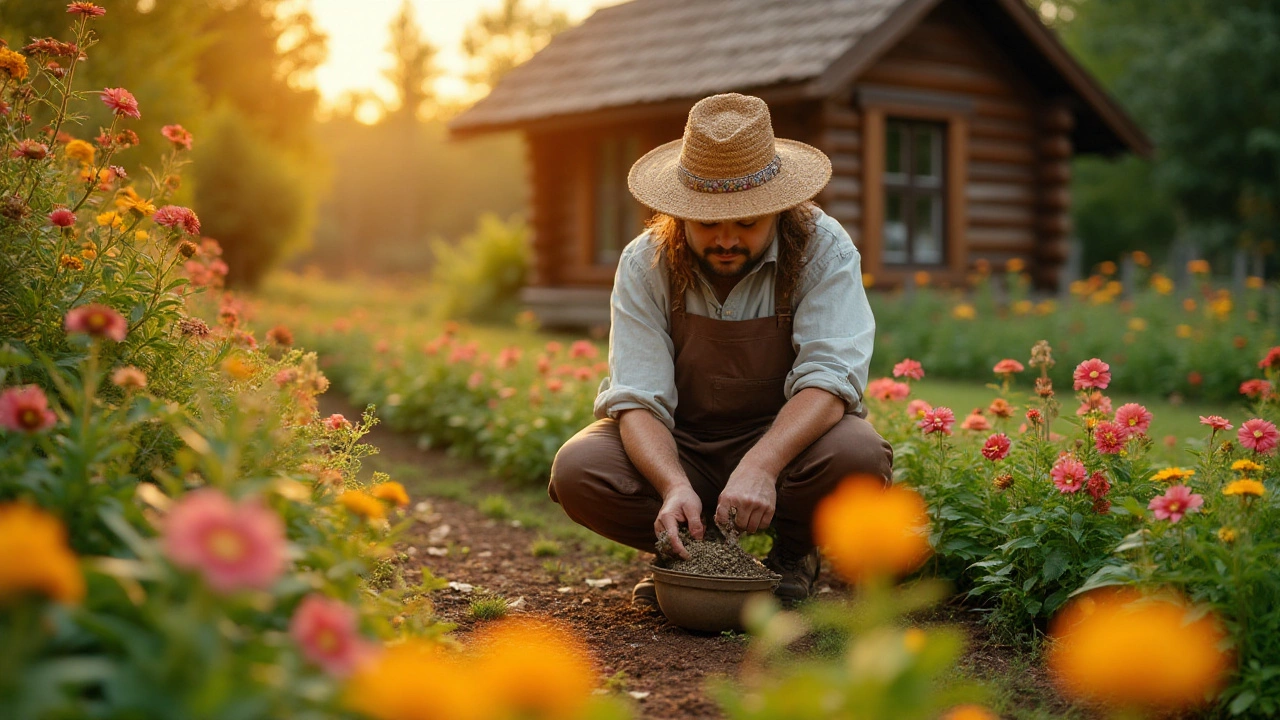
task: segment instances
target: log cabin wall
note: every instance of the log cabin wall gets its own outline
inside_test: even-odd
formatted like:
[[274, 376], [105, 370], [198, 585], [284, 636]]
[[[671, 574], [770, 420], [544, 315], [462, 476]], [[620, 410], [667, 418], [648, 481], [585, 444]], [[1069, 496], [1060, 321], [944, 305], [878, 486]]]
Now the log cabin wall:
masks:
[[[861, 239], [851, 231], [864, 255], [864, 270], [895, 285], [915, 270], [925, 269], [944, 282], [960, 283], [979, 258], [998, 268], [1013, 257], [1026, 261], [1040, 285], [1053, 285], [1062, 255], [1069, 201], [1061, 164], [1069, 159], [1070, 143], [1064, 157], [1061, 145], [1071, 121], [1061, 106], [1046, 118], [1040, 94], [1005, 56], [982, 27], [959, 3], [942, 3], [856, 80], [846, 93], [828, 102], [823, 110], [827, 125], [821, 147], [832, 156], [838, 178], [823, 196], [830, 213], [861, 232]], [[881, 262], [884, 220], [885, 122], [892, 118], [945, 122], [947, 200], [944, 219], [946, 259], [938, 266], [894, 265]], [[1053, 177], [1051, 190], [1041, 182]]]
[[571, 236], [573, 209], [571, 195], [567, 191], [572, 182], [571, 170], [574, 164], [566, 155], [571, 154], [571, 145], [564, 136], [556, 134], [526, 134], [525, 143], [530, 186], [529, 213], [533, 239], [533, 264], [529, 285], [535, 287], [551, 287], [561, 283], [562, 252]]

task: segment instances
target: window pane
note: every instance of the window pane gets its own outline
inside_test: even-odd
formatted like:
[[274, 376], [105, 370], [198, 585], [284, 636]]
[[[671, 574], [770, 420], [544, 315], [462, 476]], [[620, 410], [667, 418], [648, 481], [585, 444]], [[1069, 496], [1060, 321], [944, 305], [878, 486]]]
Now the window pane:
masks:
[[932, 178], [939, 176], [938, 159], [938, 151], [940, 144], [939, 132], [936, 128], [917, 126], [914, 132], [914, 147], [912, 148], [914, 157], [914, 171], [917, 178]]
[[595, 212], [596, 216], [594, 246], [594, 256], [597, 263], [609, 262], [618, 256], [620, 249], [619, 231], [620, 213], [621, 208], [618, 202], [619, 168], [619, 144], [616, 139], [610, 138], [602, 141], [599, 145], [596, 167]]
[[883, 233], [884, 242], [883, 259], [884, 263], [905, 263], [909, 260], [907, 248], [907, 231], [906, 218], [904, 210], [904, 197], [900, 192], [888, 191], [886, 195], [885, 222]]
[[913, 233], [912, 244], [914, 262], [921, 264], [940, 264], [943, 259], [943, 251], [941, 239], [941, 203], [939, 198], [931, 195], [917, 195], [914, 199]]
[[906, 164], [905, 158], [906, 146], [906, 135], [905, 128], [900, 123], [889, 122], [886, 129], [886, 156], [885, 161], [887, 174], [901, 174], [905, 172]]

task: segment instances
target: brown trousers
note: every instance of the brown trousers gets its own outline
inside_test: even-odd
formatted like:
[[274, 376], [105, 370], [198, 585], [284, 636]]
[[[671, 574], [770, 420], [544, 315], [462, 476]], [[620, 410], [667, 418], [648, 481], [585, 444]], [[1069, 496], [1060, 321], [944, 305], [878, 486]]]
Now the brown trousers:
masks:
[[[553, 462], [549, 491], [551, 499], [559, 503], [571, 519], [605, 537], [643, 551], [655, 551], [655, 522], [663, 501], [657, 491], [632, 464], [623, 447], [617, 421], [603, 418], [580, 431], [561, 448]], [[891, 480], [893, 449], [866, 420], [850, 413], [798, 455], [778, 476], [776, 513], [772, 522], [782, 546], [793, 552], [806, 552], [813, 547], [811, 520], [814, 508], [846, 475], [867, 474]], [[673, 432], [682, 466], [703, 504], [704, 521], [711, 523], [719, 496], [735, 466], [767, 430], [767, 425], [748, 433], [713, 441], [696, 439], [678, 428]]]

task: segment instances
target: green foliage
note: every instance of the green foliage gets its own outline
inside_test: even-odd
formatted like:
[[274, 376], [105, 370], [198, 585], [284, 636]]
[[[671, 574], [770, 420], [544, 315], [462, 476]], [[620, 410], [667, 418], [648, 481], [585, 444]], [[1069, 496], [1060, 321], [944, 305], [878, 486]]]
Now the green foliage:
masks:
[[441, 291], [441, 311], [443, 317], [484, 322], [510, 321], [519, 309], [519, 293], [524, 284], [531, 257], [529, 226], [515, 219], [504, 222], [489, 213], [480, 218], [476, 231], [460, 241], [456, 247], [438, 240], [433, 243], [435, 262], [432, 272], [432, 284]]
[[539, 539], [532, 544], [530, 551], [534, 557], [552, 557], [560, 555], [563, 551], [560, 543], [553, 540], [545, 539]]
[[487, 517], [498, 520], [504, 520], [510, 518], [512, 514], [512, 507], [510, 501], [505, 497], [501, 495], [488, 495], [480, 501], [479, 506], [481, 513]]
[[508, 603], [504, 598], [496, 596], [477, 598], [472, 600], [469, 606], [469, 614], [474, 620], [487, 621], [497, 620], [506, 616], [508, 612]]

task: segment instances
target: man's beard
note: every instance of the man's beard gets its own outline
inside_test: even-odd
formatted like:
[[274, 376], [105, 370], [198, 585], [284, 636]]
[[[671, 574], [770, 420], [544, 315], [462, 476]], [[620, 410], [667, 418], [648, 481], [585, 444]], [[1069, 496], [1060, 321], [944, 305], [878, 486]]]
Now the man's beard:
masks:
[[[751, 271], [759, 262], [765, 253], [763, 249], [758, 256], [752, 257], [746, 248], [737, 248], [727, 251], [717, 251], [713, 248], [708, 248], [702, 255], [694, 255], [700, 267], [708, 277], [717, 277], [726, 278], [743, 277]], [[736, 271], [718, 267], [709, 257], [714, 254], [734, 254], [744, 256], [746, 259]]]

